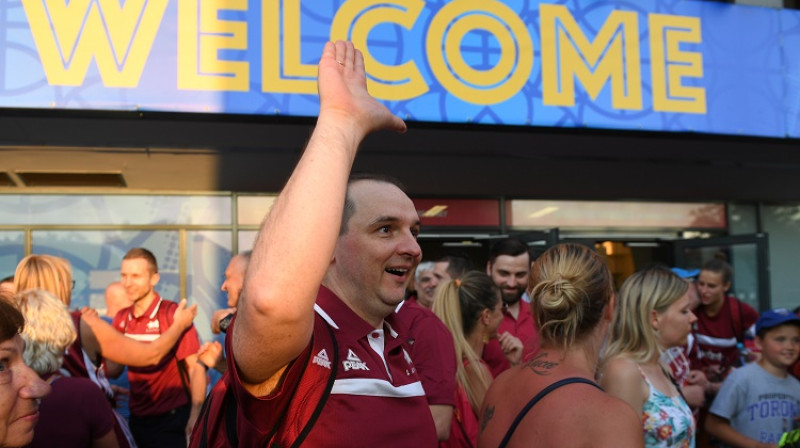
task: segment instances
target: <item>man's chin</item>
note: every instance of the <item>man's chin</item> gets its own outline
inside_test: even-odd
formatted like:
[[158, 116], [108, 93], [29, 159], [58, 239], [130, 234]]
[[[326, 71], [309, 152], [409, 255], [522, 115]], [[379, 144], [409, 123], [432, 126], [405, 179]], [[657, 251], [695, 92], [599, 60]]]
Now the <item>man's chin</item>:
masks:
[[522, 298], [522, 294], [519, 295], [515, 297], [510, 297], [502, 296], [502, 300], [505, 305], [509, 306], [517, 304], [521, 299]]

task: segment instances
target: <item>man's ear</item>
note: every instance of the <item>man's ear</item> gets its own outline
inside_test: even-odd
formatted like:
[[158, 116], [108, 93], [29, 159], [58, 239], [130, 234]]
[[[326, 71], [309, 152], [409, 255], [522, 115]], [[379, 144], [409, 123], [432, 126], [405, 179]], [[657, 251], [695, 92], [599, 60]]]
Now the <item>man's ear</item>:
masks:
[[151, 287], [155, 287], [159, 281], [160, 279], [160, 275], [157, 273], [156, 273], [152, 275], [150, 280], [151, 286]]
[[763, 351], [763, 342], [761, 337], [757, 335], [756, 336], [754, 339], [754, 342], [755, 346], [759, 352]]
[[487, 262], [486, 267], [486, 274], [490, 276], [491, 276], [491, 266], [492, 268], [491, 262]]

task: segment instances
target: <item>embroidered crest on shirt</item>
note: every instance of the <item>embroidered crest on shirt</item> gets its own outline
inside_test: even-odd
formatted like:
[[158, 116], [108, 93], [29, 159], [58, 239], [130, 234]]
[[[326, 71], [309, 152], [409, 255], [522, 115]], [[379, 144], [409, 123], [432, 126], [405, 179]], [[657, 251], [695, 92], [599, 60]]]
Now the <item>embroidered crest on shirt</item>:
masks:
[[331, 363], [327, 353], [325, 349], [323, 349], [316, 355], [315, 355], [312, 361], [313, 363], [325, 368], [331, 369]]
[[158, 320], [152, 320], [147, 323], [146, 328], [147, 331], [158, 331], [160, 327]]
[[353, 349], [348, 349], [347, 359], [342, 363], [345, 371], [354, 370], [370, 370], [367, 366], [352, 350]]

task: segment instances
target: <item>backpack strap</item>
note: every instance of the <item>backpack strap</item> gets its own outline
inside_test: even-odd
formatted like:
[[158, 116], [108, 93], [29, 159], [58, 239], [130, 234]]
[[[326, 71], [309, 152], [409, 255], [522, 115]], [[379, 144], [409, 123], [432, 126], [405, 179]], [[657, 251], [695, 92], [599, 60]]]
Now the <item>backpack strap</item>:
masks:
[[530, 409], [540, 401], [544, 397], [554, 390], [568, 384], [577, 383], [582, 383], [590, 385], [602, 390], [596, 383], [587, 379], [578, 377], [572, 377], [563, 379], [551, 384], [534, 396], [523, 408], [518, 414], [514, 420], [506, 434], [497, 448], [505, 448], [509, 442], [514, 432]]
[[730, 297], [731, 305], [730, 303], [731, 315], [730, 314], [737, 342], [744, 343], [745, 336], [744, 331], [744, 325], [741, 308], [741, 302], [737, 299], [733, 297]]
[[317, 405], [310, 419], [298, 436], [296, 440], [291, 446], [294, 448], [299, 447], [308, 435], [319, 417], [326, 402], [329, 397], [337, 375], [339, 362], [339, 356], [338, 345], [332, 328], [328, 322], [324, 319], [319, 319], [323, 321], [332, 345], [332, 350], [333, 354], [330, 374], [328, 378], [326, 386], [322, 396]]

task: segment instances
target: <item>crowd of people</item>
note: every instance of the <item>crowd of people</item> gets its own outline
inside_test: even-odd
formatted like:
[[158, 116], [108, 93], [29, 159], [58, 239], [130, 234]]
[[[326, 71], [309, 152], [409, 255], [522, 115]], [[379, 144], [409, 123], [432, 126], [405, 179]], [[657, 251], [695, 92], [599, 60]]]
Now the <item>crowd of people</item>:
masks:
[[[225, 341], [201, 344], [193, 324], [196, 307], [163, 299], [158, 293], [158, 262], [147, 248], [130, 249], [121, 262], [120, 281], [107, 288], [108, 317], [89, 309], [71, 310], [72, 272], [66, 260], [48, 255], [30, 255], [21, 261], [0, 295], [0, 447], [239, 447], [271, 446], [292, 447], [488, 447], [562, 446], [613, 447], [775, 446], [799, 424], [800, 386], [794, 367], [800, 353], [800, 318], [785, 310], [757, 311], [729, 295], [733, 272], [726, 262], [714, 259], [695, 272], [653, 265], [631, 275], [618, 290], [602, 256], [591, 247], [561, 243], [532, 260], [526, 243], [509, 237], [493, 244], [485, 268], [456, 253], [424, 262], [417, 240], [421, 219], [399, 182], [387, 176], [350, 174], [360, 143], [369, 133], [380, 130], [405, 132], [405, 123], [367, 93], [363, 55], [348, 42], [327, 43], [319, 64], [320, 117], [300, 161], [261, 227], [253, 250], [233, 257], [224, 274], [228, 305], [212, 315], [212, 332], [225, 334]], [[210, 372], [222, 373], [221, 379], [207, 392]], [[119, 401], [127, 401], [128, 417], [120, 415]], [[108, 379], [122, 375], [129, 381], [112, 385]]]

